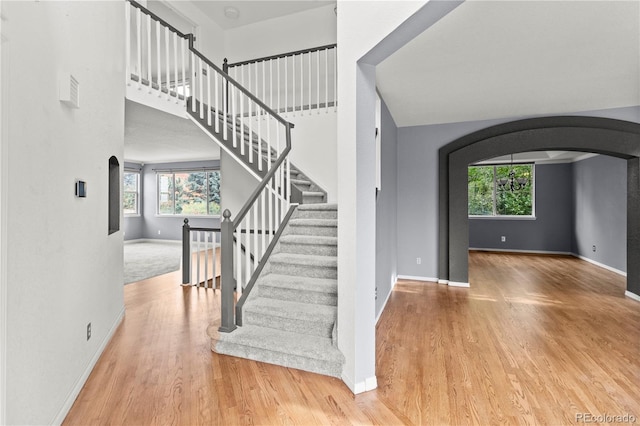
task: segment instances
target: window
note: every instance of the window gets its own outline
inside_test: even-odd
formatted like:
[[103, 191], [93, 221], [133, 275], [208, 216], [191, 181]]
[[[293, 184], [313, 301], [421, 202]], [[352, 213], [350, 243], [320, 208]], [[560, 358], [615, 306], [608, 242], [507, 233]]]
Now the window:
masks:
[[472, 166], [468, 168], [468, 216], [534, 216], [534, 193], [533, 189], [534, 175], [534, 164], [517, 164], [515, 165], [504, 165]]
[[125, 215], [140, 215], [140, 210], [139, 196], [140, 190], [140, 173], [135, 171], [125, 171], [123, 177], [123, 186], [124, 190], [123, 199], [123, 211]]
[[110, 235], [120, 230], [120, 173], [119, 162], [115, 156], [109, 157], [108, 168], [108, 234]]
[[220, 172], [216, 170], [203, 170], [201, 171], [182, 171], [178, 172], [170, 171], [157, 173], [158, 189], [158, 215], [208, 216], [220, 214]]

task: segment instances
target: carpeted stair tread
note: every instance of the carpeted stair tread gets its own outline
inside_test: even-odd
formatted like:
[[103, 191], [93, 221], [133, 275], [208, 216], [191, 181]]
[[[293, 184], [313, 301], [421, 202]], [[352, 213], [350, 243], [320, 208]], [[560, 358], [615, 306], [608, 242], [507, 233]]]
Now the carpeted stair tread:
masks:
[[219, 339], [215, 344], [215, 351], [219, 353], [243, 357], [254, 360], [336, 377], [340, 377], [344, 357], [339, 350], [332, 345], [332, 339], [315, 336], [309, 336], [291, 332], [251, 325], [247, 325], [239, 328], [229, 334], [221, 333]]
[[271, 260], [274, 263], [283, 263], [296, 265], [321, 267], [330, 268], [337, 268], [337, 257], [333, 256], [322, 256], [301, 254], [289, 253], [279, 253], [271, 255]]
[[336, 310], [335, 306], [322, 305], [289, 301], [259, 297], [246, 303], [244, 307], [244, 316], [248, 313], [254, 313], [292, 320], [299, 321], [320, 322], [328, 324], [332, 326], [335, 320]]
[[302, 191], [303, 196], [312, 197], [323, 197], [326, 195], [322, 192], [310, 191]]
[[302, 179], [298, 179], [292, 178], [291, 181], [293, 184], [305, 186], [310, 186], [311, 184], [311, 182], [307, 180]]
[[302, 290], [310, 292], [314, 292], [332, 295], [337, 295], [337, 280], [333, 279], [308, 277], [277, 274], [268, 274], [260, 278], [259, 286], [272, 287], [295, 290]]
[[337, 246], [338, 241], [337, 237], [305, 235], [290, 234], [281, 237], [280, 242], [283, 243], [299, 244], [310, 245], [326, 245]]

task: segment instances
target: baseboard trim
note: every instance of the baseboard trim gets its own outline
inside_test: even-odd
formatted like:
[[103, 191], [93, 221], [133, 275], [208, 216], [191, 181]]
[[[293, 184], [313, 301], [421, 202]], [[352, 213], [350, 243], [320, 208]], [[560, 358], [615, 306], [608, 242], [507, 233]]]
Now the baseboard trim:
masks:
[[67, 398], [55, 419], [51, 424], [58, 425], [62, 424], [72, 406], [79, 394], [100, 357], [124, 318], [125, 312], [124, 306], [120, 312], [111, 328], [101, 343], [98, 349], [90, 361], [81, 377], [77, 381], [75, 385]]
[[440, 284], [448, 285], [449, 281], [450, 280], [443, 279], [439, 279], [438, 278], [437, 283]]
[[459, 282], [449, 281], [448, 284], [448, 286], [466, 288], [470, 288], [470, 284], [467, 282]]
[[487, 248], [471, 248], [471, 247], [467, 250], [471, 251], [490, 252], [510, 253], [531, 254], [554, 255], [575, 255], [571, 252], [559, 251], [537, 250], [531, 250], [509, 249]]
[[124, 244], [149, 243], [161, 243], [178, 244], [182, 244], [182, 240], [175, 240], [155, 239], [144, 238], [140, 239], [128, 240], [124, 241]]
[[412, 280], [417, 281], [434, 282], [438, 282], [437, 278], [407, 275], [398, 275], [397, 278], [400, 279]]
[[629, 291], [625, 291], [625, 296], [636, 301], [640, 302], [640, 295], [638, 295], [634, 293]]
[[571, 253], [571, 255], [575, 257], [599, 267], [603, 268], [610, 271], [622, 276], [626, 277], [627, 273], [618, 269], [612, 267], [581, 255], [580, 255], [576, 253]]

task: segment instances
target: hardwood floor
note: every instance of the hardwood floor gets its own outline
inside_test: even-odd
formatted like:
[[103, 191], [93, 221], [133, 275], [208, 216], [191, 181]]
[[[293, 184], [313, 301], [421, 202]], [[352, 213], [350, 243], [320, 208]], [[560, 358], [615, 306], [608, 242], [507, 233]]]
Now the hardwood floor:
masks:
[[624, 278], [574, 258], [486, 253], [470, 254], [470, 290], [414, 281], [399, 281], [377, 326], [377, 367], [378, 389], [354, 397], [341, 380], [211, 353], [206, 328], [219, 319], [219, 292], [179, 286], [180, 272], [125, 286], [126, 316], [69, 413], [64, 424], [185, 424], [427, 424], [431, 425], [500, 424], [576, 424], [576, 414], [635, 415], [640, 424], [640, 303], [624, 297]]

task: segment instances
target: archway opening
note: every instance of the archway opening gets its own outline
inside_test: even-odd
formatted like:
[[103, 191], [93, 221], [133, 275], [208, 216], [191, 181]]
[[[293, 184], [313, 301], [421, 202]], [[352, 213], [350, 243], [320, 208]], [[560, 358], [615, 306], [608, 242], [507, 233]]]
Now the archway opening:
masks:
[[564, 116], [520, 120], [491, 127], [465, 136], [441, 148], [439, 154], [439, 279], [454, 284], [468, 284], [468, 262], [469, 232], [467, 182], [467, 165], [486, 159], [520, 152], [550, 150], [577, 151], [603, 154], [624, 159], [627, 163], [627, 290], [636, 294], [640, 294], [640, 268], [635, 260], [640, 258], [640, 124], [617, 120], [593, 117], [576, 117]]

